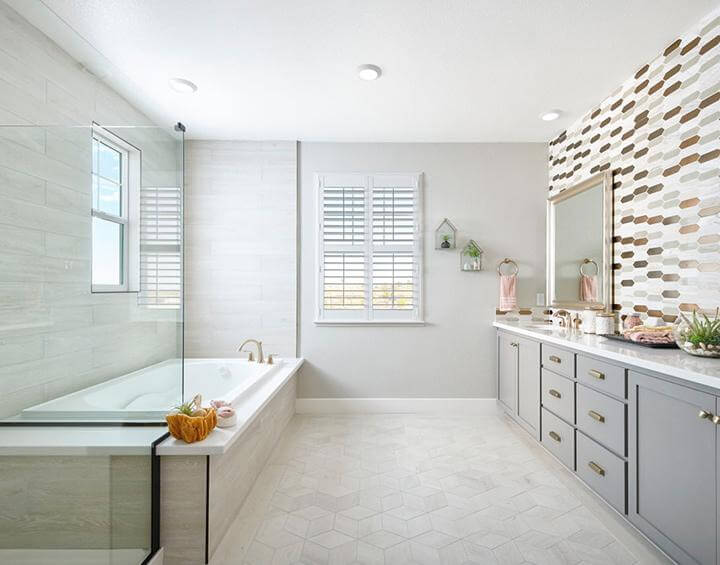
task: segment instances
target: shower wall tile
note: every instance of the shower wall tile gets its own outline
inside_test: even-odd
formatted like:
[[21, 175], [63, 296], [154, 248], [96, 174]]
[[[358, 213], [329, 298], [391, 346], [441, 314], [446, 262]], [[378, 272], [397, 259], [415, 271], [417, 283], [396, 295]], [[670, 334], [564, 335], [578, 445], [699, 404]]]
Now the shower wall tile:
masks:
[[[89, 169], [90, 155], [88, 129], [0, 128], [0, 418], [12, 416], [24, 408], [178, 355], [178, 326], [174, 313], [152, 312], [138, 307], [136, 294], [91, 294], [90, 285], [91, 234]], [[0, 125], [89, 125], [92, 121], [117, 125], [152, 125], [151, 121], [57, 46], [0, 0]], [[149, 130], [127, 133], [136, 137], [131, 142], [143, 148], [143, 183], [164, 186], [177, 185], [176, 156], [167, 142]]]
[[246, 337], [263, 340], [265, 352], [291, 356], [296, 355], [296, 230], [297, 226], [296, 147], [295, 142], [270, 142], [190, 141], [187, 145], [185, 214], [185, 242], [186, 356], [191, 357], [238, 357], [237, 347]]
[[550, 143], [549, 172], [551, 193], [557, 193], [600, 171], [612, 170], [614, 186], [614, 308], [624, 313], [638, 312], [645, 316], [674, 320], [679, 311], [714, 310], [720, 303], [720, 10], [716, 9], [692, 29], [669, 44], [663, 52], [642, 67], [613, 93]]

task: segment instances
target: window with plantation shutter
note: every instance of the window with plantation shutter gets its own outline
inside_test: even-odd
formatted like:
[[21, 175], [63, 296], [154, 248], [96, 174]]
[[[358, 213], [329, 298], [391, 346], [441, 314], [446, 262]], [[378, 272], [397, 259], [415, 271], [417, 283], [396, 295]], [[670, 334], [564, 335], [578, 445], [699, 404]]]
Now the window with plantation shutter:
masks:
[[336, 174], [317, 174], [318, 246], [317, 323], [353, 324], [358, 323], [422, 323], [422, 235], [421, 221], [422, 197], [419, 174]]
[[149, 308], [179, 309], [181, 305], [182, 287], [182, 197], [180, 188], [143, 188], [140, 192], [140, 284], [139, 303]]

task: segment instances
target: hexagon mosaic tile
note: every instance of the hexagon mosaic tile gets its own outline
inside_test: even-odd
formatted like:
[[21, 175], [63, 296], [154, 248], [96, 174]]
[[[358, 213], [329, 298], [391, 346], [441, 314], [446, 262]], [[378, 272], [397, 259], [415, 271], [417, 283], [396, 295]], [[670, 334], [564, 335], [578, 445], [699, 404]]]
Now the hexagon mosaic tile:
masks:
[[494, 415], [482, 417], [449, 417], [410, 415], [367, 415], [359, 416], [295, 416], [211, 562], [215, 565], [497, 565], [508, 564], [621, 565], [667, 562], [633, 554], [611, 534], [594, 512], [558, 476], [559, 465], [508, 419]]
[[614, 172], [614, 283], [615, 309], [627, 313], [632, 311], [673, 321], [679, 310], [714, 310], [720, 303], [720, 9], [713, 12], [693, 29], [671, 43], [656, 59], [640, 68], [632, 78], [550, 143], [550, 192], [561, 191], [596, 173], [611, 168]]

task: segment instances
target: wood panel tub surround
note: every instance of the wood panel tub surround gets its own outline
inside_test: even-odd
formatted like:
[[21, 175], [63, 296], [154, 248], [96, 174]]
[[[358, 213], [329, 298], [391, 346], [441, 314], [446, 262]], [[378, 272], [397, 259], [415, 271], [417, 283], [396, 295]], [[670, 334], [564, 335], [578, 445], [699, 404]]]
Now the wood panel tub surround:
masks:
[[239, 511], [260, 472], [270, 456], [273, 449], [295, 412], [296, 386], [296, 376], [292, 376], [267, 404], [237, 440], [222, 455], [162, 455], [161, 522], [161, 544], [164, 548], [164, 565], [196, 565], [209, 562], [233, 520], [237, 517]]

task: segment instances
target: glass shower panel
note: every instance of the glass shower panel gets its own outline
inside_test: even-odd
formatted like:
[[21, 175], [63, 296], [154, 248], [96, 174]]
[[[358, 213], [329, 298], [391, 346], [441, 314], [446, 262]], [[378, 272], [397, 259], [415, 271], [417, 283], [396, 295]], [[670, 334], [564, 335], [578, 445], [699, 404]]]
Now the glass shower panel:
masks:
[[153, 535], [153, 511], [158, 512], [158, 492], [153, 499], [153, 456], [149, 445], [145, 453], [130, 455], [1, 455], [0, 461], [0, 563], [18, 563], [73, 565], [140, 565], [157, 548], [158, 534]]
[[182, 268], [183, 132], [156, 127], [100, 126], [86, 127], [34, 126], [0, 126], [0, 421], [162, 421], [164, 413], [182, 400], [182, 335], [183, 331]]

